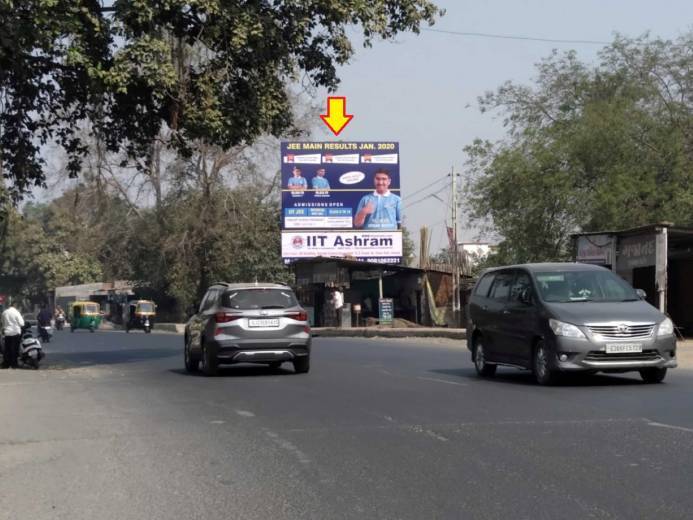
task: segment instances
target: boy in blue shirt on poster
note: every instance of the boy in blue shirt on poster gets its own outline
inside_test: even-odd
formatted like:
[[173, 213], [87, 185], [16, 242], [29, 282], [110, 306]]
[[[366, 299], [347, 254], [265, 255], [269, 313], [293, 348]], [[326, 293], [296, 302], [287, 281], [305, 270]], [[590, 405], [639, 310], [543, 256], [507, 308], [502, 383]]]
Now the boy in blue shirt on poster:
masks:
[[288, 188], [293, 191], [302, 191], [308, 188], [307, 180], [301, 176], [301, 169], [295, 166], [292, 171], [293, 176], [288, 181]]
[[312, 178], [312, 188], [316, 190], [329, 190], [330, 186], [329, 181], [325, 177], [325, 168], [319, 168], [316, 172], [316, 176]]
[[362, 197], [357, 207], [354, 219], [354, 227], [369, 230], [396, 230], [400, 228], [401, 224], [401, 198], [389, 191], [391, 180], [389, 172], [383, 169], [376, 171], [374, 179], [375, 191]]

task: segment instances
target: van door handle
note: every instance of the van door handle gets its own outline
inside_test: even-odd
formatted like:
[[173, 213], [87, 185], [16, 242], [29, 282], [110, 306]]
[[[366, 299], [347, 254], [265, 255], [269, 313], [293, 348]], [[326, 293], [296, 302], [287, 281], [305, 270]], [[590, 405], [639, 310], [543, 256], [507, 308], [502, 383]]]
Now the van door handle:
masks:
[[507, 310], [503, 310], [502, 313], [502, 314], [507, 315], [505, 314], [510, 314], [510, 311], [506, 309]]

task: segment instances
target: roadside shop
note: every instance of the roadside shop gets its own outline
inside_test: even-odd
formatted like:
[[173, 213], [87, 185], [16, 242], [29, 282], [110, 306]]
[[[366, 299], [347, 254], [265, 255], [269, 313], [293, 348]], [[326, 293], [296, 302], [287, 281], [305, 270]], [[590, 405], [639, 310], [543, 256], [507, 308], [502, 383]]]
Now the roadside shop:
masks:
[[685, 335], [693, 335], [693, 228], [678, 227], [671, 223], [665, 222], [624, 230], [572, 234], [575, 261], [600, 265], [610, 268], [636, 288], [644, 290], [647, 294], [647, 301], [670, 316], [679, 330]]
[[339, 315], [337, 326], [344, 327], [386, 324], [397, 318], [413, 324], [425, 326], [454, 326], [452, 314], [450, 310], [451, 301], [452, 275], [446, 272], [395, 265], [335, 258], [318, 257], [298, 260], [291, 264], [295, 277], [295, 289], [300, 302], [308, 310], [312, 325], [318, 327], [332, 325], [330, 318], [330, 293], [336, 289], [344, 294], [344, 302]]

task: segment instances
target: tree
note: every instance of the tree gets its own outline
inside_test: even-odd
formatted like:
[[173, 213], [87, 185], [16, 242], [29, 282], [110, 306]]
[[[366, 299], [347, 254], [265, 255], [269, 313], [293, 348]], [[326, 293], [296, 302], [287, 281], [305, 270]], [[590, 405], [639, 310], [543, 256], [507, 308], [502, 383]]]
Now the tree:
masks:
[[601, 64], [591, 68], [579, 61], [575, 53], [553, 54], [538, 65], [538, 79], [533, 87], [507, 83], [480, 100], [482, 110], [499, 110], [504, 113], [509, 138], [496, 144], [478, 141], [467, 147], [471, 174], [470, 217], [503, 237], [494, 261], [502, 263], [566, 259], [569, 255], [569, 236], [573, 231], [628, 228], [669, 219], [685, 226], [693, 222], [693, 103], [693, 32], [674, 42], [645, 38], [634, 40], [618, 38], [601, 52]]
[[192, 143], [198, 140], [225, 149], [251, 142], [263, 133], [278, 136], [294, 130], [289, 86], [305, 78], [310, 84], [334, 90], [338, 84], [336, 67], [347, 62], [354, 52], [346, 28], [360, 27], [366, 47], [377, 38], [390, 39], [403, 31], [418, 32], [422, 23], [432, 24], [441, 13], [430, 0], [374, 0], [367, 2], [296, 0], [289, 2], [250, 2], [238, 0], [117, 0], [106, 9], [95, 0], [16, 1], [0, 0], [0, 151], [0, 168], [11, 182], [8, 188], [16, 199], [33, 185], [45, 183], [44, 163], [40, 155], [40, 145], [55, 139], [68, 152], [68, 171], [76, 177], [88, 148], [79, 132], [80, 122], [89, 121], [92, 129], [112, 151], [124, 148], [143, 170], [149, 170], [153, 144], [163, 127], [170, 131], [170, 142], [164, 143], [186, 157], [192, 154]]

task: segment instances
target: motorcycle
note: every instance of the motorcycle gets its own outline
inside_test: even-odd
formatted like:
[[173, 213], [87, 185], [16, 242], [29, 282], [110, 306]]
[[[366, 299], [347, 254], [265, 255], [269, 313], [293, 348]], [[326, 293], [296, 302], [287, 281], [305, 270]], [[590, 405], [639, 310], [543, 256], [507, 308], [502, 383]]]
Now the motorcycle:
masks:
[[21, 341], [18, 359], [22, 364], [33, 367], [35, 369], [39, 369], [39, 362], [43, 359], [44, 355], [40, 341], [33, 336], [30, 325], [26, 324], [22, 329]]
[[55, 321], [55, 326], [58, 331], [62, 330], [65, 324], [65, 315], [62, 313], [60, 313], [56, 316]]
[[38, 324], [37, 327], [38, 334], [41, 340], [45, 343], [50, 343], [52, 335], [52, 327], [49, 325], [42, 325]]

